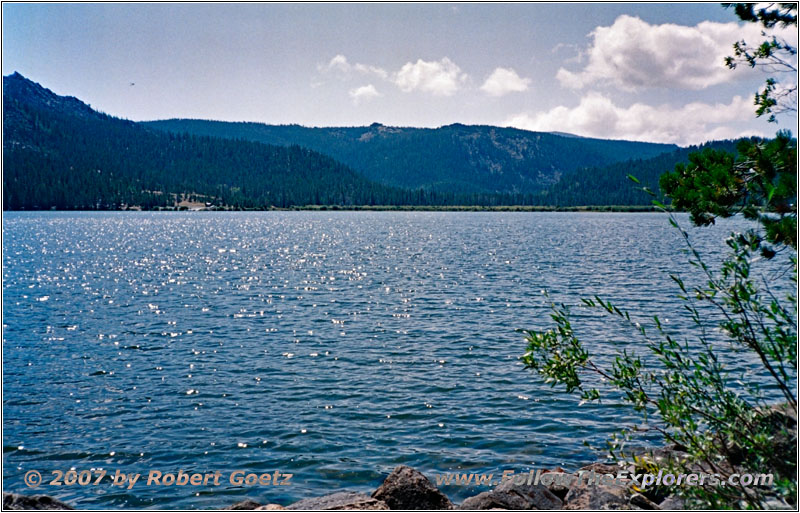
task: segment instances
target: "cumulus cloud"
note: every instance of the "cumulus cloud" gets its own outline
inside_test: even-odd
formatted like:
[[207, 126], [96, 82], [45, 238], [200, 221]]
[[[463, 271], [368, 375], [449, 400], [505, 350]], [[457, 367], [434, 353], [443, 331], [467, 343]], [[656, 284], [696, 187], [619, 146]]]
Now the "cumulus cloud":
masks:
[[372, 66], [356, 63], [354, 67], [355, 70], [365, 74], [372, 74], [376, 75], [381, 78], [386, 79], [388, 75], [387, 71], [383, 69], [378, 67]]
[[[450, 96], [457, 92], [468, 79], [468, 75], [462, 72], [459, 66], [446, 57], [436, 61], [427, 61], [419, 59], [415, 62], [408, 62], [395, 72], [390, 72], [383, 68], [361, 63], [351, 63], [343, 54], [337, 54], [328, 63], [317, 65], [317, 70], [322, 74], [334, 72], [343, 77], [350, 77], [360, 74], [373, 76], [391, 83], [404, 92], [419, 91], [444, 96]], [[498, 68], [490, 79], [494, 78], [494, 82], [485, 87], [490, 87], [489, 94], [499, 95], [518, 90], [522, 87], [526, 88], [529, 80], [520, 78], [513, 70]], [[352, 97], [354, 91], [361, 91], [365, 94], [367, 85], [350, 91]]]
[[349, 95], [353, 100], [357, 104], [362, 101], [372, 99], [376, 97], [381, 96], [377, 89], [371, 84], [362, 86], [349, 90]]
[[[763, 40], [760, 26], [756, 24], [721, 23], [706, 21], [692, 27], [673, 24], [652, 25], [636, 17], [622, 15], [610, 26], [596, 28], [590, 35], [592, 42], [586, 53], [588, 62], [582, 70], [575, 72], [560, 68], [556, 77], [565, 87], [580, 88], [594, 84], [610, 84], [630, 91], [650, 87], [663, 87], [698, 90], [735, 79], [739, 75], [726, 68], [724, 58], [732, 53], [732, 42], [744, 39], [754, 45]], [[796, 44], [797, 36], [795, 32], [783, 29], [777, 34]]]
[[507, 119], [502, 125], [537, 131], [561, 131], [583, 136], [655, 142], [675, 143], [681, 145], [695, 144], [714, 139], [732, 138], [744, 135], [755, 135], [750, 132], [743, 134], [727, 125], [751, 119], [753, 110], [752, 99], [735, 96], [728, 105], [723, 103], [711, 104], [695, 102], [677, 108], [666, 105], [654, 106], [638, 103], [625, 107], [616, 106], [608, 97], [596, 92], [591, 92], [582, 98], [579, 105], [573, 108], [559, 106], [545, 112], [533, 114], [522, 113]]
[[497, 97], [514, 92], [522, 92], [527, 90], [531, 80], [527, 78], [521, 78], [514, 69], [497, 67], [494, 71], [486, 80], [480, 89], [489, 95]]
[[331, 71], [336, 70], [342, 72], [348, 72], [352, 67], [345, 56], [340, 54], [336, 54], [326, 65], [318, 65], [318, 70], [322, 72]]
[[384, 69], [359, 63], [351, 64], [345, 56], [341, 54], [337, 54], [326, 64], [317, 66], [319, 72], [326, 72], [335, 71], [346, 74], [355, 71], [364, 74], [373, 74], [381, 78], [386, 79], [388, 76], [388, 72]]
[[407, 92], [418, 90], [436, 95], [451, 96], [458, 90], [467, 77], [456, 64], [446, 57], [438, 61], [425, 61], [420, 59], [415, 63], [408, 62], [397, 72], [393, 75], [392, 80], [402, 91]]

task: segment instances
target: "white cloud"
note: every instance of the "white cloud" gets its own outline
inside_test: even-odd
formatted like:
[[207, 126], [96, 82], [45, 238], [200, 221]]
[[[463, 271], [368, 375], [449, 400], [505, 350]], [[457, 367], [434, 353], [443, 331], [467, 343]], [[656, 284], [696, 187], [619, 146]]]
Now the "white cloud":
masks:
[[350, 71], [352, 67], [345, 56], [340, 54], [338, 54], [332, 58], [327, 65], [318, 65], [318, 70], [322, 72], [335, 70], [346, 73]]
[[[467, 81], [468, 75], [462, 72], [459, 66], [446, 57], [438, 61], [426, 61], [419, 59], [415, 62], [408, 62], [397, 71], [391, 73], [380, 67], [359, 63], [351, 63], [343, 54], [337, 54], [327, 64], [318, 64], [317, 69], [322, 74], [336, 72], [344, 78], [356, 74], [371, 75], [390, 82], [405, 92], [420, 91], [443, 96], [451, 96]], [[496, 79], [496, 82], [505, 78], [506, 84], [499, 83], [494, 85], [490, 95], [504, 87], [508, 89], [497, 94], [519, 90], [520, 87], [527, 87], [528, 79], [520, 79], [513, 70], [498, 68], [493, 77], [502, 71], [507, 74]], [[364, 87], [349, 91], [353, 97], [353, 92], [366, 88]]]
[[[758, 24], [721, 23], [706, 21], [692, 27], [673, 24], [652, 25], [636, 17], [622, 15], [610, 26], [596, 28], [590, 35], [592, 42], [587, 52], [588, 62], [583, 70], [575, 72], [562, 68], [557, 73], [558, 80], [567, 87], [580, 88], [593, 84], [609, 84], [628, 90], [650, 87], [663, 87], [698, 90], [736, 79], [738, 75], [727, 68], [724, 63], [724, 58], [733, 53], [732, 42], [744, 39], [754, 45], [762, 41], [761, 30]], [[796, 44], [797, 36], [795, 32], [781, 29], [779, 35]]]
[[531, 80], [528, 78], [521, 78], [514, 69], [497, 67], [494, 71], [486, 80], [480, 89], [489, 95], [497, 97], [513, 92], [522, 92], [527, 90]]
[[399, 71], [393, 75], [393, 82], [404, 92], [419, 90], [436, 95], [450, 96], [455, 93], [468, 76], [462, 73], [460, 68], [446, 57], [438, 61], [424, 61], [420, 59], [415, 63], [407, 62]]
[[655, 106], [637, 103], [627, 107], [617, 106], [607, 97], [595, 92], [591, 92], [582, 98], [578, 106], [571, 108], [560, 105], [548, 111], [531, 115], [524, 113], [508, 118], [502, 125], [537, 131], [561, 131], [589, 137], [672, 143], [683, 145], [699, 143], [714, 139], [738, 137], [743, 134], [727, 125], [752, 119], [754, 109], [752, 99], [735, 96], [729, 104], [710, 104], [695, 102], [676, 108], [667, 105]]
[[378, 67], [366, 65], [359, 63], [351, 64], [345, 56], [341, 54], [337, 54], [325, 65], [318, 65], [317, 67], [318, 71], [323, 72], [337, 71], [345, 74], [354, 71], [364, 74], [373, 74], [385, 80], [388, 76], [387, 71]]
[[360, 72], [366, 74], [372, 73], [383, 79], [387, 79], [388, 75], [387, 71], [383, 69], [378, 67], [365, 65], [364, 64], [356, 63], [354, 67], [355, 70]]
[[349, 90], [349, 95], [353, 100], [357, 104], [362, 101], [372, 99], [381, 95], [377, 90], [372, 84], [362, 86]]

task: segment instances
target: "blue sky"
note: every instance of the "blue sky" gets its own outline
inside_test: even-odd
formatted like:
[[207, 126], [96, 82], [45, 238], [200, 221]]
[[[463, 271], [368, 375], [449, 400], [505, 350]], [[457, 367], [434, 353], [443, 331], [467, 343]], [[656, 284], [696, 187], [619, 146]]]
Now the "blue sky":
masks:
[[[741, 23], [719, 4], [8, 4], [3, 4], [3, 75], [17, 71], [60, 94], [74, 95], [106, 113], [135, 120], [183, 117], [318, 126], [353, 126], [379, 122], [389, 125], [434, 127], [452, 123], [503, 125], [536, 130], [558, 130], [582, 135], [688, 144], [751, 133], [769, 135], [779, 127], [754, 118], [752, 96], [766, 76], [751, 70], [727, 71], [721, 62], [736, 39], [759, 39], [758, 27]], [[794, 127], [797, 118], [783, 118], [780, 127]]]

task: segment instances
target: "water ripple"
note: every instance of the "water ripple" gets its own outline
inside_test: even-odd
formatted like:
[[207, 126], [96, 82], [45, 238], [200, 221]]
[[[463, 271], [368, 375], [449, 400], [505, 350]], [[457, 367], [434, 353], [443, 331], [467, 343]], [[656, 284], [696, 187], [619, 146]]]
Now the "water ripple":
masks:
[[[578, 304], [578, 297], [600, 294], [642, 316], [675, 310], [666, 322], [677, 334], [690, 334], [688, 320], [680, 314], [667, 273], [687, 270], [678, 235], [661, 214], [531, 213], [266, 213], [5, 213], [3, 227], [4, 482], [7, 490], [23, 490], [24, 471], [103, 467], [128, 472], [238, 469], [293, 472], [296, 485], [279, 490], [227, 486], [205, 489], [139, 487], [129, 492], [105, 486], [41, 490], [86, 508], [219, 508], [246, 496], [265, 502], [285, 502], [342, 488], [370, 491], [395, 464], [409, 464], [427, 472], [580, 465], [595, 458], [583, 441], [601, 447], [608, 433], [631, 418], [612, 404], [576, 407], [576, 402], [537, 382], [516, 360], [525, 348], [517, 328], [545, 328], [550, 322], [542, 290], [548, 289], [555, 300]], [[588, 344], [606, 358], [630, 344], [629, 334], [592, 313], [576, 309], [576, 323]], [[709, 250], [741, 220], [727, 220], [710, 229], [690, 231], [702, 250]], [[477, 491], [472, 488], [445, 489], [457, 501]], [[734, 357], [730, 369], [758, 369]]]

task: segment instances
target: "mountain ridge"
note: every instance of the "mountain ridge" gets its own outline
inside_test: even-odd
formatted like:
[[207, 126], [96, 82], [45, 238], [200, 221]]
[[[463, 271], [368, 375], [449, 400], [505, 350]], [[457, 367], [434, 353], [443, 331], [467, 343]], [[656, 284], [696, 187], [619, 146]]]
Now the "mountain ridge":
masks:
[[9, 97], [42, 107], [69, 113], [79, 117], [105, 119], [111, 117], [93, 109], [90, 105], [73, 96], [59, 95], [15, 71], [10, 75], [3, 77], [3, 98]]
[[394, 127], [376, 123], [367, 126], [347, 127], [306, 127], [297, 124], [279, 125], [251, 122], [232, 122], [191, 119], [169, 119], [164, 120], [140, 122], [146, 126], [163, 131], [253, 141], [278, 145], [298, 144], [330, 156], [356, 170], [372, 181], [396, 187], [434, 189], [444, 192], [465, 193], [529, 194], [539, 192], [558, 182], [562, 176], [580, 168], [614, 163], [636, 157], [645, 158], [678, 149], [676, 145], [584, 138], [487, 125], [468, 125], [456, 123], [436, 128]]
[[[175, 207], [178, 202], [206, 206], [244, 208], [293, 208], [309, 206], [404, 206], [417, 207], [480, 206], [487, 207], [524, 205], [536, 207], [648, 206], [651, 199], [625, 178], [631, 172], [656, 192], [659, 175], [685, 160], [692, 147], [663, 152], [668, 145], [586, 139], [480, 125], [453, 124], [438, 128], [389, 127], [376, 122], [368, 126], [316, 129], [292, 125], [277, 125], [199, 121], [204, 128], [254, 127], [280, 137], [282, 144], [270, 144], [249, 139], [200, 135], [153, 128], [153, 122], [135, 122], [100, 113], [73, 96], [60, 96], [15, 72], [3, 78], [3, 188], [4, 209], [118, 209], [135, 205], [144, 208]], [[327, 154], [297, 144], [310, 135], [325, 141], [340, 139], [341, 147], [360, 150], [376, 141], [383, 143], [365, 154], [396, 171], [408, 170], [393, 160], [425, 161], [435, 168], [437, 152], [472, 168], [460, 177], [458, 169], [444, 167], [423, 183], [410, 172], [412, 187], [398, 187], [379, 183]], [[489, 181], [501, 182], [515, 171], [529, 181], [527, 190], [507, 181], [493, 188], [472, 182], [475, 173], [485, 173]], [[595, 154], [610, 156], [614, 163], [569, 169], [566, 164], [592, 160]], [[730, 140], [705, 144], [729, 151], [735, 146]], [[618, 150], [636, 152], [637, 158], [621, 160]], [[657, 156], [641, 159], [641, 148], [646, 148]], [[536, 165], [531, 173], [531, 154], [544, 159]], [[496, 156], [502, 169], [491, 168]], [[584, 153], [565, 151], [572, 148], [582, 148]]]
[[3, 78], [3, 210], [55, 208], [60, 209], [116, 209], [134, 205], [149, 208], [170, 206], [188, 197], [204, 204], [249, 208], [282, 207], [310, 204], [363, 204], [407, 201], [411, 193], [374, 184], [332, 158], [299, 146], [272, 146], [260, 143], [171, 134], [152, 130], [137, 123], [100, 113], [74, 97], [60, 96], [17, 73]]

